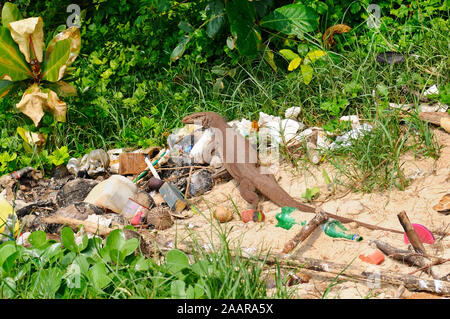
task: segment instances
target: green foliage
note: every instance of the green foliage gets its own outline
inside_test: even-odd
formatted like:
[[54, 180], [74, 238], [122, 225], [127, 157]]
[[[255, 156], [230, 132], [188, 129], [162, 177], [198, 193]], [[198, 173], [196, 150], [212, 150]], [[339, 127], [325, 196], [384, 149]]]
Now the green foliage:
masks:
[[319, 188], [318, 187], [315, 187], [311, 188], [306, 188], [306, 190], [304, 194], [302, 194], [302, 198], [304, 198], [307, 202], [311, 202], [314, 199], [319, 196], [320, 192]]
[[[122, 230], [115, 230], [109, 234], [103, 242], [99, 237], [87, 238], [86, 234], [82, 238], [81, 243], [77, 244], [72, 229], [65, 227], [61, 233], [62, 244], [46, 238], [46, 234], [41, 231], [34, 232], [29, 236], [30, 248], [19, 246], [13, 240], [0, 245], [0, 297], [8, 298], [156, 298], [239, 298], [264, 297], [266, 292], [264, 282], [260, 277], [262, 269], [261, 265], [250, 264], [240, 256], [229, 259], [230, 252], [225, 248], [220, 251], [205, 254], [194, 252], [194, 261], [190, 262], [186, 254], [176, 249], [169, 251], [164, 260], [158, 263], [150, 258], [146, 258], [139, 250], [139, 243], [135, 237], [126, 241]], [[221, 290], [220, 285], [240, 285], [233, 289]], [[245, 268], [254, 276], [251, 280], [240, 270]]]
[[314, 10], [300, 3], [295, 3], [278, 8], [261, 20], [261, 26], [264, 27], [269, 28], [287, 35], [294, 35], [299, 37], [303, 37], [304, 33], [315, 31], [318, 25], [318, 15]]
[[231, 0], [226, 2], [226, 10], [230, 26], [231, 33], [236, 40], [236, 46], [240, 53], [245, 56], [252, 56], [256, 55], [261, 45], [262, 40], [259, 29], [255, 24], [255, 9], [253, 3], [248, 1]]
[[[3, 58], [0, 62], [0, 74], [2, 74], [2, 79], [16, 82], [32, 78], [33, 82], [41, 84], [41, 80], [46, 81], [55, 82], [60, 80], [64, 74], [66, 69], [78, 55], [78, 50], [71, 50], [72, 41], [79, 41], [79, 39], [73, 40], [74, 36], [70, 35], [67, 39], [61, 40], [54, 39], [48, 46], [42, 62], [37, 60], [35, 56], [34, 48], [42, 47], [45, 45], [37, 36], [33, 45], [33, 37], [29, 36], [30, 48], [31, 54], [34, 58], [27, 62], [18, 45], [17, 40], [12, 38], [11, 33], [12, 31], [10, 23], [25, 23], [19, 10], [15, 4], [8, 2], [3, 6], [2, 13], [2, 21], [3, 27], [0, 27], [0, 53]], [[1, 96], [5, 96], [8, 92], [5, 88], [10, 86], [10, 83], [2, 83], [0, 92]], [[37, 33], [40, 31], [36, 30], [32, 33]], [[42, 71], [39, 64], [42, 63]], [[64, 67], [64, 71], [60, 70]], [[73, 31], [74, 35], [77, 32]]]
[[[80, 55], [73, 65], [69, 80], [75, 85], [79, 98], [64, 98], [68, 105], [67, 125], [55, 122], [51, 116], [45, 115], [38, 129], [11, 107], [26, 87], [11, 88], [11, 95], [0, 100], [0, 155], [6, 151], [8, 160], [16, 154], [14, 159], [0, 166], [4, 173], [30, 165], [50, 172], [53, 164], [49, 156], [64, 145], [71, 157], [79, 157], [96, 148], [110, 149], [118, 147], [164, 145], [166, 133], [179, 126], [184, 115], [201, 110], [210, 110], [218, 112], [230, 119], [243, 117], [257, 119], [259, 111], [280, 116], [288, 107], [302, 105], [302, 121], [309, 125], [327, 125], [327, 129], [334, 132], [347, 129], [336, 117], [348, 114], [360, 114], [365, 118], [372, 118], [375, 113], [372, 91], [381, 83], [387, 88], [387, 97], [376, 90], [377, 102], [399, 102], [400, 88], [405, 85], [419, 92], [436, 82], [441, 92], [438, 98], [441, 102], [446, 100], [445, 89], [448, 79], [444, 71], [447, 67], [444, 52], [448, 51], [448, 38], [441, 36], [448, 33], [447, 4], [435, 1], [412, 2], [410, 7], [400, 1], [378, 1], [382, 11], [380, 28], [369, 29], [366, 22], [368, 1], [301, 0], [294, 3], [314, 10], [318, 18], [318, 28], [299, 37], [285, 34], [261, 25], [262, 19], [294, 1], [253, 0], [255, 28], [261, 34], [261, 51], [251, 59], [240, 55], [236, 39], [231, 36], [229, 18], [222, 0], [202, 0], [198, 1], [112, 0], [91, 2], [82, 0], [78, 2], [82, 10], [81, 34], [83, 41]], [[42, 16], [45, 20], [44, 33], [47, 44], [54, 35], [53, 31], [66, 22], [68, 0], [33, 1], [17, 0], [15, 2], [24, 16]], [[322, 50], [322, 35], [327, 28], [337, 23], [345, 23], [353, 28], [350, 33], [334, 35], [338, 44], [324, 57], [313, 64], [314, 74], [307, 86], [300, 72], [305, 58], [310, 51]], [[403, 67], [378, 65], [373, 58], [376, 54], [388, 50], [419, 55], [418, 59], [409, 57]], [[17, 126], [48, 136], [45, 149], [27, 148], [16, 132]], [[303, 59], [295, 72], [288, 72], [289, 60], [285, 60], [279, 51], [287, 48]], [[180, 42], [188, 38], [182, 57], [174, 61], [170, 55]], [[325, 103], [338, 104], [341, 98], [350, 102], [345, 109]], [[0, 95], [11, 83], [0, 81]], [[234, 72], [220, 74], [214, 73], [218, 68]], [[406, 95], [407, 104], [416, 102], [411, 96]], [[434, 70], [436, 75], [429, 75], [423, 70]], [[322, 110], [321, 105], [331, 110]]]

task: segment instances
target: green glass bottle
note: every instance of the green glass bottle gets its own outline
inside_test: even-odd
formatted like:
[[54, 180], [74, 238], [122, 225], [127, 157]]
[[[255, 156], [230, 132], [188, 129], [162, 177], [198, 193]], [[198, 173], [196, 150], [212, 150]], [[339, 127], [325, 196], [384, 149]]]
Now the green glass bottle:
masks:
[[352, 234], [346, 233], [344, 232], [348, 230], [342, 225], [343, 224], [339, 221], [331, 219], [322, 225], [322, 230], [329, 236], [335, 238], [343, 238], [356, 241], [359, 241], [364, 240], [362, 239], [364, 238], [357, 234]]

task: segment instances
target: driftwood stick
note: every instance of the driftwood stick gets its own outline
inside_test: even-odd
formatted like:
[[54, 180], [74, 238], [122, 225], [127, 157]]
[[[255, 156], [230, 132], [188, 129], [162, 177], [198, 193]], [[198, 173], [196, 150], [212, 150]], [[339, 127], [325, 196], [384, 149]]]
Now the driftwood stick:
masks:
[[379, 226], [366, 223], [362, 222], [349, 218], [325, 212], [326, 215], [330, 218], [336, 219], [337, 220], [343, 223], [349, 223], [353, 222], [362, 227], [363, 227], [374, 230], [380, 230], [387, 231], [395, 233], [403, 234], [403, 232], [399, 230], [392, 229]]
[[67, 225], [72, 228], [77, 229], [81, 224], [85, 229], [86, 231], [93, 234], [97, 234], [101, 236], [105, 236], [115, 229], [113, 229], [108, 227], [102, 226], [90, 221], [84, 220], [80, 220], [72, 218], [61, 216], [53, 216], [47, 217], [42, 219], [43, 222], [51, 224], [60, 224]]
[[425, 248], [418, 235], [412, 225], [405, 211], [401, 211], [397, 216], [400, 222], [400, 223], [405, 231], [409, 240], [415, 251], [423, 255], [426, 253]]
[[446, 258], [448, 259], [438, 260], [437, 260], [430, 264], [424, 266], [420, 268], [409, 273], [409, 275], [411, 275], [420, 271], [424, 270], [433, 266], [437, 265], [450, 261], [450, 258]]
[[[310, 270], [344, 276], [354, 279], [374, 283], [383, 283], [398, 286], [402, 285], [408, 289], [414, 291], [425, 291], [441, 295], [450, 295], [450, 283], [442, 280], [430, 280], [424, 279], [414, 276], [401, 274], [385, 271], [369, 272], [364, 269], [354, 266], [336, 263], [323, 260], [304, 257], [281, 253], [279, 254], [271, 254], [267, 255], [263, 254], [253, 255], [247, 254], [238, 256], [241, 258], [247, 258], [253, 260], [263, 261], [268, 265], [280, 265], [281, 267], [296, 268], [301, 268]], [[188, 247], [204, 246], [204, 244], [181, 241], [176, 248], [188, 254], [192, 254], [192, 250]], [[166, 248], [161, 248], [158, 250], [164, 253], [172, 249]], [[237, 257], [233, 252], [232, 257]]]
[[370, 272], [358, 267], [335, 263], [317, 259], [287, 255], [283, 254], [279, 254], [277, 255], [272, 255], [267, 261], [267, 263], [273, 263], [277, 262], [280, 264], [294, 266], [299, 266], [310, 270], [331, 273], [366, 281], [372, 282], [375, 284], [381, 282], [398, 286], [403, 285], [409, 290], [418, 291], [425, 291], [442, 295], [450, 295], [450, 283], [440, 280], [430, 280], [424, 279], [414, 276], [395, 273], [386, 271]]
[[381, 251], [389, 257], [411, 266], [419, 267], [419, 270], [423, 269], [435, 279], [443, 277], [438, 274], [433, 266], [445, 262], [445, 260], [441, 258], [437, 258], [435, 265], [428, 259], [419, 253], [414, 253], [410, 251], [398, 249], [386, 243], [381, 241], [376, 240], [372, 241]]
[[302, 242], [322, 223], [327, 219], [327, 216], [321, 211], [319, 211], [314, 218], [309, 221], [307, 225], [303, 226], [300, 232], [296, 234], [294, 238], [290, 240], [286, 243], [282, 252], [286, 254], [292, 251], [298, 244]]
[[425, 263], [423, 256], [417, 254], [407, 250], [402, 250], [394, 247], [382, 241], [375, 240], [371, 242], [373, 242], [383, 253], [389, 257], [411, 266], [422, 267], [426, 264]]

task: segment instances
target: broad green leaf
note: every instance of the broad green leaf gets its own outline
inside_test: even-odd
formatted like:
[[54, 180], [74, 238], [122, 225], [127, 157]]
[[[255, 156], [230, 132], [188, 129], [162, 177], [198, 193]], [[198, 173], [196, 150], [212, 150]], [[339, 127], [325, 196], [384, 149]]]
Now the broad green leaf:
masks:
[[85, 236], [84, 234], [81, 240], [81, 242], [82, 243], [78, 244], [78, 248], [80, 252], [87, 248], [89, 240], [88, 241], [88, 237], [86, 233]]
[[185, 282], [180, 280], [176, 280], [171, 282], [171, 295], [173, 299], [186, 299]]
[[58, 259], [60, 260], [64, 253], [61, 249], [61, 243], [57, 242], [52, 244], [52, 241], [48, 241], [48, 242], [39, 248], [39, 250], [40, 250], [44, 249], [40, 256], [40, 260], [42, 264], [49, 262], [51, 263], [53, 258]]
[[2, 18], [2, 24], [4, 27], [8, 27], [8, 23], [23, 19], [21, 14], [19, 10], [15, 4], [8, 2], [3, 5], [1, 20]]
[[8, 258], [9, 257], [14, 254], [17, 250], [15, 246], [10, 244], [11, 245], [6, 245], [1, 247], [0, 250], [0, 266], [4, 265], [3, 264]]
[[63, 273], [63, 271], [57, 268], [51, 268], [47, 269], [42, 269], [39, 271], [34, 273], [32, 277], [33, 281], [31, 284], [32, 289], [36, 291], [39, 297], [44, 298], [55, 298], [55, 295], [59, 288], [61, 284]]
[[295, 53], [291, 50], [287, 49], [283, 49], [279, 51], [281, 55], [289, 61], [291, 61], [295, 59], [300, 58], [298, 54]]
[[318, 26], [318, 15], [314, 10], [300, 3], [290, 4], [279, 8], [275, 10], [270, 14], [264, 17], [261, 22], [260, 26], [275, 30], [284, 34], [301, 36], [305, 33], [314, 31]]
[[17, 45], [12, 38], [9, 30], [4, 27], [0, 27], [0, 79], [4, 80], [13, 81], [20, 81], [28, 78], [32, 78], [33, 76], [32, 72]]
[[120, 259], [122, 262], [125, 258], [126, 257], [134, 252], [139, 246], [139, 240], [136, 238], [132, 238], [130, 239], [125, 241], [120, 248]]
[[99, 262], [94, 265], [89, 271], [89, 276], [95, 288], [102, 289], [105, 287], [110, 283], [111, 279], [107, 274], [107, 270], [105, 264], [101, 262]]
[[277, 66], [275, 63], [274, 58], [274, 54], [269, 48], [266, 48], [265, 52], [264, 50], [264, 59], [269, 66], [275, 71], [273, 72], [277, 72]]
[[28, 238], [29, 243], [35, 248], [39, 248], [46, 244], [47, 242], [46, 233], [43, 231], [36, 231], [32, 233], [31, 233], [29, 237]]
[[307, 85], [310, 83], [313, 77], [314, 73], [314, 69], [309, 65], [302, 64], [301, 67], [301, 71], [304, 83]]
[[61, 232], [61, 241], [65, 248], [66, 248], [73, 252], [78, 252], [79, 250], [77, 245], [75, 241], [75, 238], [74, 233], [72, 229], [68, 227], [64, 227]]
[[170, 58], [172, 61], [176, 61], [177, 60], [184, 54], [187, 45], [190, 40], [190, 37], [186, 36], [187, 37], [183, 37], [182, 39], [175, 48], [172, 52]]
[[[43, 68], [42, 79], [52, 82], [56, 82], [60, 80], [63, 76], [66, 69], [70, 54], [70, 39], [67, 39], [56, 42], [52, 51], [48, 55], [48, 57], [45, 62]], [[46, 55], [47, 58], [47, 52]]]
[[115, 249], [119, 250], [125, 240], [125, 238], [123, 232], [119, 229], [114, 229], [107, 237], [105, 243], [105, 247], [109, 248], [110, 249]]
[[172, 249], [167, 253], [166, 258], [166, 262], [169, 269], [174, 273], [181, 271], [181, 270], [190, 266], [188, 258], [185, 253], [181, 251], [176, 249]]
[[197, 283], [196, 283], [194, 287], [194, 298], [197, 299], [201, 298], [205, 294], [205, 290], [204, 287]]
[[137, 260], [135, 264], [135, 268], [133, 268], [137, 271], [147, 271], [149, 269], [149, 265], [145, 258], [142, 256], [140, 256]]
[[289, 63], [288, 70], [288, 71], [292, 71], [296, 69], [297, 69], [300, 64], [302, 59], [299, 57], [294, 59]]
[[80, 271], [80, 274], [84, 274], [86, 275], [88, 274], [89, 266], [89, 262], [88, 262], [86, 257], [81, 255], [79, 256], [78, 256], [74, 259], [72, 264], [77, 266]]
[[10, 277], [7, 277], [3, 279], [2, 280], [1, 288], [4, 299], [5, 298], [9, 298], [8, 299], [14, 298], [17, 292], [16, 291], [16, 283], [14, 279]]
[[1, 98], [7, 95], [11, 89], [15, 86], [15, 83], [11, 81], [5, 80], [1, 80], [0, 78], [0, 98]]
[[321, 50], [310, 51], [305, 57], [305, 59], [304, 63], [306, 64], [313, 63], [325, 55], [327, 53]]
[[3, 269], [7, 274], [11, 272], [10, 271], [16, 267], [15, 262], [16, 260], [19, 256], [19, 252], [17, 251], [6, 258], [7, 259], [3, 262], [2, 267]]
[[222, 0], [210, 0], [206, 8], [206, 14], [209, 20], [211, 19], [207, 25], [206, 30], [207, 33], [210, 38], [214, 38], [216, 34], [220, 31], [225, 19], [224, 14], [224, 5]]
[[236, 46], [242, 56], [255, 56], [258, 52], [261, 46], [262, 40], [259, 29], [255, 23], [255, 10], [253, 2], [238, 0], [228, 0], [226, 3], [226, 10], [232, 35], [236, 38]]
[[186, 290], [186, 299], [194, 299], [195, 297], [194, 287], [192, 286], [188, 286], [188, 288]]
[[65, 30], [57, 34], [50, 42], [47, 47], [45, 55], [45, 60], [48, 61], [57, 43], [65, 40], [69, 40], [70, 44], [70, 51], [68, 60], [60, 70], [58, 80], [61, 80], [68, 67], [71, 65], [78, 56], [81, 48], [81, 39], [80, 28], [74, 27]]

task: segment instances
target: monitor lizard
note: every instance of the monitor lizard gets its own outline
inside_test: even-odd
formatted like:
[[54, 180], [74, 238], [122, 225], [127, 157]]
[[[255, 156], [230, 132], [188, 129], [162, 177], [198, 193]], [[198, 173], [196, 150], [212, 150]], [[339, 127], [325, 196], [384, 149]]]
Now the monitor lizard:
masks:
[[[288, 194], [278, 183], [273, 174], [261, 174], [260, 168], [257, 165], [257, 151], [250, 145], [249, 140], [238, 133], [232, 128], [220, 114], [213, 112], [199, 112], [184, 117], [182, 121], [185, 124], [198, 124], [206, 128], [211, 128], [215, 130], [214, 138], [215, 148], [221, 157], [225, 168], [236, 181], [239, 185], [239, 190], [241, 195], [254, 209], [258, 209], [259, 197], [256, 191], [258, 191], [277, 205], [281, 207], [287, 206], [292, 207], [304, 212], [313, 213], [318, 212], [320, 209], [297, 201]], [[354, 222], [359, 225], [371, 229], [393, 231], [397, 233], [403, 232], [365, 223], [349, 218], [328, 213], [324, 213], [330, 218], [333, 218], [344, 223]], [[245, 155], [245, 161], [238, 161], [239, 157]], [[230, 136], [233, 140], [231, 145], [229, 140]]]

